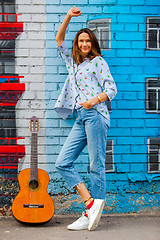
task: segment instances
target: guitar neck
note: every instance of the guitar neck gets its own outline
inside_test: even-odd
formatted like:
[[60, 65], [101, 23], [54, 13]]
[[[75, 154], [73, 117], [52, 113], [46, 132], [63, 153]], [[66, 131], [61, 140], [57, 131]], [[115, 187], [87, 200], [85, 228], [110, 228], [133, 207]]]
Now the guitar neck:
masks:
[[37, 133], [32, 132], [31, 139], [31, 167], [30, 180], [34, 180], [38, 181], [38, 158], [37, 143]]

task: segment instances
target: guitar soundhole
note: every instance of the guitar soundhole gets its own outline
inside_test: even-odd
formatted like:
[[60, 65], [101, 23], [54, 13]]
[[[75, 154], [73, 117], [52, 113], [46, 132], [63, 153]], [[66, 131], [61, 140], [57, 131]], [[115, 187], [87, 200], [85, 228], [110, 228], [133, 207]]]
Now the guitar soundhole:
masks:
[[29, 183], [29, 187], [32, 189], [37, 189], [39, 185], [38, 183], [39, 182], [35, 180], [31, 180]]

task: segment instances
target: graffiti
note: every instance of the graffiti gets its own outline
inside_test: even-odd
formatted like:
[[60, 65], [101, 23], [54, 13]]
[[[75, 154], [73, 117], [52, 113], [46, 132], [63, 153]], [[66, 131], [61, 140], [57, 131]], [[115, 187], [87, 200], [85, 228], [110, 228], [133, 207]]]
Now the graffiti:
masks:
[[18, 76], [15, 72], [15, 41], [18, 36], [23, 32], [23, 23], [18, 21], [18, 16], [22, 14], [15, 14], [15, 5], [14, 1], [3, 1], [0, 5], [1, 12], [0, 15], [0, 177], [7, 179], [17, 179], [17, 172], [19, 159], [23, 158], [25, 154], [25, 145], [18, 145], [18, 140], [23, 138], [17, 138], [16, 128], [15, 113], [15, 107], [22, 95], [25, 90], [25, 84], [20, 82], [20, 80], [24, 76]]

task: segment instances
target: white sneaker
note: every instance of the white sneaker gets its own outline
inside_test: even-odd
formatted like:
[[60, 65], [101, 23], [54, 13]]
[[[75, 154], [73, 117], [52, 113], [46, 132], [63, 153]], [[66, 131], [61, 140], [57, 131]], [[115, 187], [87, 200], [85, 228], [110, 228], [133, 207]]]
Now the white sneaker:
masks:
[[71, 224], [67, 226], [67, 229], [70, 230], [76, 230], [74, 231], [88, 229], [89, 221], [88, 217], [85, 216], [85, 213], [82, 213], [82, 216], [77, 220]]
[[88, 230], [90, 230], [90, 231], [95, 229], [98, 225], [101, 217], [105, 202], [104, 200], [100, 199], [94, 199], [94, 201], [93, 205], [88, 211], [88, 215], [89, 221]]

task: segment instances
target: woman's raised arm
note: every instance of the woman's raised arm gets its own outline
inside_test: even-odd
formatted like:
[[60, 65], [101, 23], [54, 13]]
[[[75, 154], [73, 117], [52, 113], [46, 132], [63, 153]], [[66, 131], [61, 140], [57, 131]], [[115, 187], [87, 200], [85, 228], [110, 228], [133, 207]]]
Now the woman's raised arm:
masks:
[[57, 45], [58, 46], [60, 46], [64, 41], [67, 28], [68, 25], [72, 17], [78, 17], [82, 13], [79, 8], [78, 8], [74, 6], [68, 11], [68, 12], [61, 25], [59, 29], [55, 39], [56, 39]]

